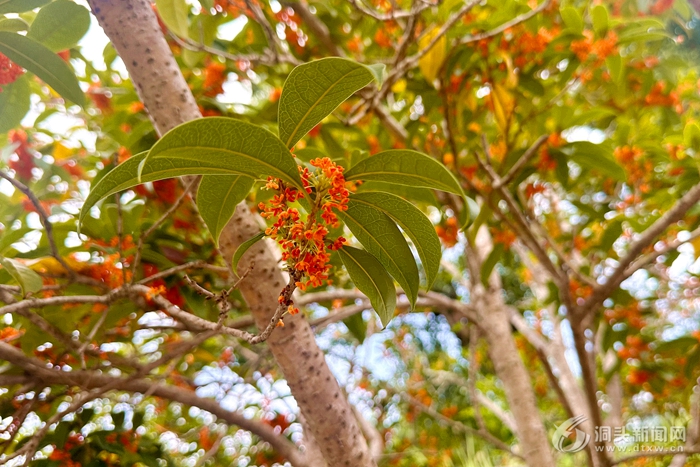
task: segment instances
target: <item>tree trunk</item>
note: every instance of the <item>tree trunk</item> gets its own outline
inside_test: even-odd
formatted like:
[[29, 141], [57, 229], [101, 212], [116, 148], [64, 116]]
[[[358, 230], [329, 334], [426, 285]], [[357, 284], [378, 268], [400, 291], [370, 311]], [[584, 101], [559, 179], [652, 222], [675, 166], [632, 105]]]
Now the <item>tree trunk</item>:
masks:
[[475, 248], [466, 254], [477, 255], [482, 254], [484, 258], [470, 258], [480, 264], [476, 267], [470, 267], [472, 279], [472, 299], [480, 320], [479, 326], [484, 332], [484, 336], [488, 344], [489, 354], [497, 376], [502, 381], [510, 409], [514, 417], [523, 457], [530, 467], [556, 467], [546, 430], [542, 421], [529, 374], [520, 356], [511, 331], [510, 315], [502, 295], [502, 285], [497, 272], [492, 272], [487, 288], [481, 283], [480, 266], [487, 253], [494, 248], [486, 230], [482, 228], [477, 234]]
[[[375, 465], [350, 406], [328, 366], [304, 314], [285, 317], [285, 326], [274, 331], [267, 342], [290, 387], [311, 433], [329, 465], [356, 467]], [[163, 36], [154, 13], [148, 0], [89, 0], [92, 11], [124, 62], [134, 85], [158, 133], [162, 134], [181, 123], [201, 117], [197, 104]], [[247, 252], [239, 266], [239, 271], [245, 271], [253, 261], [256, 265], [239, 287], [251, 311], [257, 326], [261, 329], [268, 325], [277, 306], [277, 298], [286, 282], [268, 245], [261, 241]], [[221, 253], [228, 262], [240, 244], [259, 233], [260, 228], [256, 218], [243, 202], [237, 207], [235, 215], [223, 231], [220, 239]]]

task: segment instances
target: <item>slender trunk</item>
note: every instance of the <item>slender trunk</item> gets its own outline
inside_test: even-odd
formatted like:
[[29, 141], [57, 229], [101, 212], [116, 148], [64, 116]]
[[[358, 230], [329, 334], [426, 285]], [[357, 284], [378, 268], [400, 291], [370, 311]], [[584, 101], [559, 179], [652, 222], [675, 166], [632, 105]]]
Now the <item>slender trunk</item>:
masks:
[[484, 331], [484, 336], [488, 343], [490, 357], [498, 377], [502, 381], [508, 402], [516, 424], [518, 436], [523, 456], [530, 467], [554, 467], [555, 463], [550, 448], [549, 439], [538, 410], [531, 380], [517, 349], [511, 331], [509, 315], [504, 306], [499, 306], [499, 300], [495, 297], [500, 291], [490, 294], [486, 294], [475, 303], [481, 319], [480, 326]]
[[546, 430], [540, 415], [530, 376], [520, 356], [511, 331], [510, 314], [502, 296], [502, 285], [499, 276], [495, 272], [490, 275], [488, 287], [484, 287], [480, 279], [481, 263], [484, 258], [479, 258], [479, 252], [484, 255], [491, 250], [493, 246], [486, 230], [482, 228], [476, 236], [476, 247], [466, 253], [473, 257], [467, 259], [470, 266], [470, 274], [472, 278], [472, 299], [480, 320], [479, 326], [484, 332], [484, 337], [488, 344], [489, 354], [497, 376], [502, 381], [506, 395], [516, 426], [522, 454], [528, 465], [532, 467], [554, 467], [555, 463]]
[[[304, 314], [285, 318], [285, 327], [276, 329], [267, 342], [290, 387], [310, 430], [329, 465], [358, 467], [375, 465], [350, 406], [328, 366]], [[161, 32], [155, 15], [148, 0], [89, 0], [92, 11], [124, 62], [136, 89], [158, 132], [162, 134], [178, 124], [201, 117], [196, 102]], [[254, 262], [255, 267], [239, 287], [259, 328], [263, 328], [269, 323], [277, 305], [277, 298], [286, 283], [272, 252], [265, 242], [260, 242], [246, 254], [239, 267], [243, 271]], [[223, 232], [220, 240], [222, 256], [228, 261], [241, 243], [257, 234], [260, 229], [256, 218], [243, 202]]]
[[693, 393], [690, 398], [690, 419], [688, 423], [686, 440], [684, 452], [675, 455], [668, 467], [683, 467], [686, 465], [689, 454], [685, 452], [695, 449], [700, 441], [700, 384], [699, 386], [700, 380], [695, 380], [696, 384], [693, 389]]

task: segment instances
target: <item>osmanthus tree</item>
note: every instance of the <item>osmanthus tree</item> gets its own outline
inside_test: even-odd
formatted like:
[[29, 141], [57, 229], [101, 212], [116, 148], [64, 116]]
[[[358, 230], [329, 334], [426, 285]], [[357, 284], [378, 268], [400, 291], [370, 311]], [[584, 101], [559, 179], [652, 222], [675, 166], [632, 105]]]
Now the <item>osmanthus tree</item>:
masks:
[[[206, 0], [90, 0], [87, 6], [68, 0], [0, 0], [0, 129], [3, 133], [0, 236], [0, 462], [10, 465], [292, 465], [296, 466], [431, 465], [694, 465], [700, 445], [696, 239], [700, 236], [698, 33], [693, 1], [675, 0], [594, 2], [474, 1], [415, 2]], [[91, 14], [110, 40], [100, 57], [89, 34]], [[617, 439], [600, 436], [607, 426], [616, 428]]]

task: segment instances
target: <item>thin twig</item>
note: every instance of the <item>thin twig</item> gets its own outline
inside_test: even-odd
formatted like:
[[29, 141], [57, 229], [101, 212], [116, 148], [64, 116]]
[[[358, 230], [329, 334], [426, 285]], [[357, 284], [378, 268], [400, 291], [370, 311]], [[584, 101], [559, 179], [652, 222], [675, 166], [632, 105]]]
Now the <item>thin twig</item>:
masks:
[[594, 311], [620, 284], [626, 278], [625, 275], [628, 269], [635, 261], [643, 250], [649, 246], [663, 232], [671, 225], [681, 220], [689, 210], [700, 201], [700, 183], [693, 187], [649, 227], [641, 233], [637, 239], [631, 243], [625, 255], [619, 260], [617, 268], [606, 278], [605, 282], [601, 283], [595, 288], [585, 303], [573, 311], [576, 315], [581, 317]]
[[400, 10], [400, 11], [393, 10], [389, 13], [385, 14], [381, 14], [368, 8], [361, 0], [348, 0], [358, 11], [378, 21], [393, 21], [397, 19], [409, 18], [409, 20], [419, 14], [423, 11], [433, 6], [438, 6], [427, 2], [409, 11]]
[[506, 175], [502, 178], [498, 184], [494, 186], [494, 189], [498, 189], [502, 186], [508, 185], [518, 174], [523, 167], [536, 155], [539, 148], [548, 140], [548, 135], [542, 135], [532, 144], [511, 168]]
[[76, 275], [75, 271], [67, 264], [60, 254], [55, 241], [53, 230], [53, 226], [49, 219], [47, 214], [36, 195], [25, 185], [19, 181], [11, 177], [2, 171], [0, 171], [0, 177], [6, 180], [26, 196], [27, 196], [36, 210], [40, 218], [41, 223], [45, 230], [47, 238], [52, 255], [66, 271], [71, 277]]

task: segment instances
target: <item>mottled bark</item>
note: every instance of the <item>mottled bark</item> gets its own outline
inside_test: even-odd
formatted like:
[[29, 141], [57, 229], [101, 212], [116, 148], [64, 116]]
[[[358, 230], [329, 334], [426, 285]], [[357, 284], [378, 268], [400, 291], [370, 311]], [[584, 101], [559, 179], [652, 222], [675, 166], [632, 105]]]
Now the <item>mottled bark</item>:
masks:
[[[349, 406], [328, 366], [305, 317], [302, 313], [285, 318], [285, 327], [275, 330], [267, 342], [284, 375], [309, 427], [329, 465], [358, 467], [376, 465]], [[158, 132], [162, 134], [177, 125], [201, 117], [198, 107], [158, 25], [156, 17], [148, 0], [89, 0], [92, 10], [124, 62], [136, 89]], [[239, 286], [259, 329], [268, 325], [277, 305], [277, 298], [286, 281], [270, 248], [265, 242], [260, 242], [245, 255], [239, 266], [240, 271], [246, 270], [254, 261], [255, 267]], [[242, 203], [220, 237], [221, 253], [228, 262], [239, 245], [260, 231], [258, 221]]]

